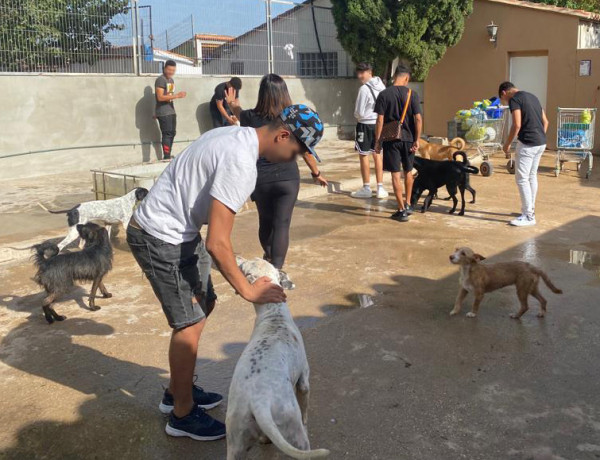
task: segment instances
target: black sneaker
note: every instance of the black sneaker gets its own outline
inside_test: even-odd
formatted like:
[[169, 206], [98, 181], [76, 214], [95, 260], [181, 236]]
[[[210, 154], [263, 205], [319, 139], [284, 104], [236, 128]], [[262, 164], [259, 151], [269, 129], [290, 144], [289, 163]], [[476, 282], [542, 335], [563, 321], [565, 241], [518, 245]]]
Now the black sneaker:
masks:
[[409, 218], [406, 210], [398, 210], [398, 211], [390, 216], [391, 219], [401, 222], [408, 222]]
[[[223, 398], [220, 394], [214, 393], [206, 392], [200, 387], [196, 385], [193, 385], [193, 400], [201, 409], [209, 410], [216, 407], [222, 402]], [[159, 410], [164, 414], [170, 414], [174, 407], [174, 399], [172, 394], [166, 388], [161, 402], [159, 405]]]
[[178, 419], [172, 412], [165, 428], [166, 433], [171, 436], [178, 437], [188, 437], [200, 441], [212, 441], [224, 438], [226, 435], [226, 429], [224, 424], [205, 413], [203, 409], [195, 406], [187, 416]]

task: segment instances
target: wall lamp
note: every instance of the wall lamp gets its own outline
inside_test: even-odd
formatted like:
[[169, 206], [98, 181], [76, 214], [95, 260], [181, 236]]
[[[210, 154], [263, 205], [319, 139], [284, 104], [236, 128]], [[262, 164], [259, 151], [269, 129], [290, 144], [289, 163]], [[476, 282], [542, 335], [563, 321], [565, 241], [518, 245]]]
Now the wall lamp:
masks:
[[496, 25], [492, 20], [491, 24], [487, 25], [487, 30], [490, 42], [497, 44], [497, 39], [499, 27], [500, 26]]

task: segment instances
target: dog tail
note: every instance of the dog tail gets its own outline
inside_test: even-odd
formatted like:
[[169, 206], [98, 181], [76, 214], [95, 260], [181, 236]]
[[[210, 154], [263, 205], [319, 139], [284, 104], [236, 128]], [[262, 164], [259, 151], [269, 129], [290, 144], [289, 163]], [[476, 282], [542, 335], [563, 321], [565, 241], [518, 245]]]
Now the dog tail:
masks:
[[251, 405], [253, 414], [259, 426], [263, 432], [282, 452], [291, 457], [297, 459], [309, 459], [327, 457], [331, 452], [326, 449], [320, 449], [305, 451], [296, 448], [289, 443], [282, 435], [274, 421], [271, 412], [270, 407], [263, 404], [260, 405], [255, 403], [255, 400], [251, 400]]
[[542, 270], [536, 267], [533, 267], [532, 271], [541, 277], [545, 283], [551, 291], [557, 294], [561, 294], [564, 292], [563, 291], [555, 286], [550, 279], [546, 273]]
[[467, 172], [473, 174], [477, 174], [479, 173], [479, 169], [476, 167], [469, 165], [463, 165], [463, 169]]
[[64, 214], [69, 212], [72, 208], [71, 209], [61, 210], [51, 210], [49, 209], [40, 202], [36, 203], [44, 210], [47, 212], [54, 214]]
[[462, 164], [464, 165], [468, 165], [470, 164], [467, 156], [465, 151], [460, 150], [455, 152], [454, 152], [452, 156], [454, 161], [460, 161], [456, 158], [460, 156], [462, 157]]
[[449, 142], [449, 145], [454, 147], [460, 150], [464, 150], [465, 146], [466, 148], [466, 144], [465, 140], [459, 137], [456, 137]]

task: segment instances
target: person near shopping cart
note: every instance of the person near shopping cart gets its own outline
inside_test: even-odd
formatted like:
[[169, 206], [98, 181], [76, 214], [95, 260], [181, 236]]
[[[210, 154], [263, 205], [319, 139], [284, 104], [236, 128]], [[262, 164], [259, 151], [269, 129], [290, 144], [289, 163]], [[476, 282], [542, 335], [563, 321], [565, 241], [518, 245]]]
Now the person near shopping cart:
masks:
[[512, 127], [503, 148], [508, 157], [512, 142], [516, 136], [518, 140], [515, 153], [515, 174], [521, 200], [521, 215], [510, 222], [510, 225], [520, 227], [536, 225], [535, 205], [538, 188], [537, 172], [542, 155], [546, 147], [546, 134], [549, 123], [545, 112], [536, 96], [528, 92], [519, 90], [512, 82], [503, 82], [499, 87], [499, 96], [503, 103], [509, 106], [512, 116]]
[[161, 132], [162, 138], [161, 142], [163, 155], [163, 160], [171, 160], [172, 147], [176, 133], [176, 114], [173, 102], [174, 100], [186, 97], [186, 92], [181, 91], [175, 94], [174, 87], [174, 81], [173, 77], [176, 71], [176, 63], [172, 60], [167, 60], [164, 65], [163, 72], [155, 81], [155, 88], [156, 100], [155, 115], [158, 121]]

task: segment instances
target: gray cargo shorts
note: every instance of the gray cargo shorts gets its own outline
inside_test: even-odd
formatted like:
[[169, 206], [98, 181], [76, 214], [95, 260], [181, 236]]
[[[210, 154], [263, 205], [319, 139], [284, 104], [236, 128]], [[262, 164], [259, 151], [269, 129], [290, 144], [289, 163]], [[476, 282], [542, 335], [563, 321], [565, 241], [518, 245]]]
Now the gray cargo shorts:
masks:
[[[217, 297], [214, 291], [210, 274], [210, 265], [203, 259], [202, 242], [199, 236], [194, 240], [177, 245], [165, 242], [130, 224], [127, 230], [127, 241], [134, 257], [148, 279], [168, 321], [169, 325], [174, 329], [181, 329], [197, 323], [208, 316], [213, 310]], [[193, 302], [194, 298], [199, 302]]]

